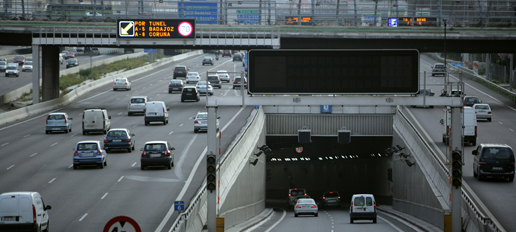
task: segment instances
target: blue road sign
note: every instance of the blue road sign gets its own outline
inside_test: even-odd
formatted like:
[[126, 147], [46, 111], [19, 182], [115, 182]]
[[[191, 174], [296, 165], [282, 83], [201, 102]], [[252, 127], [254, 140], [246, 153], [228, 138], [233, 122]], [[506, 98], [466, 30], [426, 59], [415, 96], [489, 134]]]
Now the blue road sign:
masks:
[[175, 201], [174, 204], [174, 211], [183, 211], [185, 210], [184, 201]]
[[[180, 1], [182, 2], [178, 2], [178, 13], [180, 18], [195, 18], [197, 24], [217, 24], [218, 14], [218, 9], [217, 2], [186, 2]], [[183, 15], [183, 17], [180, 16]]]
[[320, 112], [323, 113], [328, 113], [326, 114], [332, 113], [332, 105], [321, 105], [320, 108]]
[[144, 52], [149, 53], [157, 53], [157, 49], [154, 49], [144, 48]]
[[254, 109], [259, 109], [259, 105], [256, 105], [255, 104]]

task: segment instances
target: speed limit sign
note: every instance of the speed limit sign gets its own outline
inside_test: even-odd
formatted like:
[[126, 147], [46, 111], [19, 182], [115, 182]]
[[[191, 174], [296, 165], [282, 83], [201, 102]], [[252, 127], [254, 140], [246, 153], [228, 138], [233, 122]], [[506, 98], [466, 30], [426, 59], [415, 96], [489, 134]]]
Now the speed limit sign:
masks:
[[141, 229], [135, 220], [129, 217], [125, 216], [118, 216], [108, 221], [108, 222], [105, 226], [103, 232], [141, 232]]

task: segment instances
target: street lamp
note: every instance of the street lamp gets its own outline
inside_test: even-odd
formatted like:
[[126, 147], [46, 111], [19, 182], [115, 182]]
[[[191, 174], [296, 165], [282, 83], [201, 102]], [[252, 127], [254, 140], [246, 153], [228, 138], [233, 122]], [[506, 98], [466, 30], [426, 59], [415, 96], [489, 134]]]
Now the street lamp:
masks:
[[446, 25], [447, 19], [443, 19], [444, 25], [444, 62], [445, 66], [444, 70], [446, 74], [447, 73], [447, 69], [446, 54], [446, 29], [447, 23]]

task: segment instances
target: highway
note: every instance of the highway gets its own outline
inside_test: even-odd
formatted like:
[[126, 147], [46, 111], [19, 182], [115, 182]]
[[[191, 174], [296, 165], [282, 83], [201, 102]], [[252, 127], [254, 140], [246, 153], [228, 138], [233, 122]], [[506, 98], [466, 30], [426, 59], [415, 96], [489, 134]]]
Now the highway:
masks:
[[[44, 134], [45, 114], [32, 117], [26, 120], [5, 126], [0, 128], [0, 192], [19, 191], [37, 191], [41, 193], [46, 204], [51, 205], [50, 218], [50, 227], [54, 231], [101, 231], [106, 223], [115, 216], [124, 215], [131, 217], [138, 222], [143, 231], [161, 231], [160, 227], [168, 230], [177, 214], [167, 215], [175, 200], [184, 200], [186, 207], [204, 180], [204, 157], [207, 138], [205, 133], [193, 133], [193, 118], [198, 111], [204, 111], [205, 97], [199, 102], [180, 102], [180, 94], [168, 94], [168, 82], [171, 78], [171, 72], [175, 63], [132, 78], [132, 91], [112, 91], [110, 83], [93, 91], [66, 107], [53, 112], [65, 112], [73, 118], [72, 133], [64, 133]], [[136, 136], [136, 150], [130, 153], [122, 152], [108, 153], [108, 166], [103, 169], [91, 168], [72, 169], [73, 148], [78, 141], [87, 140], [103, 140], [103, 134], [83, 136], [81, 132], [81, 112], [88, 107], [106, 108], [111, 117], [112, 128], [129, 128]], [[151, 100], [163, 100], [170, 109], [168, 125], [153, 124], [144, 127], [143, 116], [127, 116], [127, 102], [132, 95], [146, 95]], [[140, 149], [147, 140], [167, 140], [174, 148], [175, 166], [172, 170], [155, 168], [142, 171], [139, 166]], [[237, 106], [219, 108], [218, 112], [222, 133], [222, 153], [244, 125], [253, 107], [244, 107]], [[206, 70], [225, 69], [229, 71], [241, 71], [242, 67], [241, 62], [232, 62], [230, 58], [221, 59], [212, 66], [201, 67], [202, 55], [181, 62], [189, 67], [191, 71], [199, 71], [204, 78]], [[232, 85], [226, 85], [220, 90], [215, 90], [215, 94], [233, 96], [241, 94], [238, 90], [232, 90]]]

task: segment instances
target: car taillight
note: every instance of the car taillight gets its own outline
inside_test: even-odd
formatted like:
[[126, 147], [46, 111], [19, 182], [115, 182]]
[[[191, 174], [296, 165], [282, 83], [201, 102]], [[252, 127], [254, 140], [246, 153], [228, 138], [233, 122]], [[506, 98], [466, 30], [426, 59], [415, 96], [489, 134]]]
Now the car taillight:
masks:
[[342, 198], [340, 197], [339, 195], [338, 199]]
[[141, 156], [146, 156], [146, 152], [144, 151], [143, 150]]
[[312, 205], [311, 209], [312, 208], [316, 208], [316, 205]]
[[116, 85], [116, 82], [114, 82], [114, 85]]
[[493, 112], [488, 112], [488, 114], [491, 114]]
[[127, 137], [125, 140], [125, 142], [130, 142], [131, 141], [130, 137]]
[[127, 85], [127, 83], [124, 84]]
[[107, 139], [106, 137], [104, 140], [104, 143], [108, 143], [109, 141], [108, 137]]
[[298, 204], [296, 207], [297, 208], [301, 208]]
[[463, 105], [467, 105], [466, 101], [465, 103], [464, 101]]
[[101, 150], [97, 150], [97, 155], [99, 155], [103, 152]]
[[[198, 124], [200, 123], [196, 120], [195, 119], [194, 124]], [[290, 194], [289, 195], [290, 197]]]
[[66, 125], [67, 121], [66, 116], [64, 119]]
[[475, 138], [477, 134], [477, 127], [476, 125], [474, 130], [475, 132]]
[[322, 197], [323, 202], [325, 199], [325, 197]]
[[48, 124], [49, 114], [46, 119], [46, 124]]
[[479, 165], [486, 165], [488, 163], [484, 162], [479, 162]]
[[233, 84], [237, 84], [239, 82], [235, 81], [234, 80]]
[[509, 166], [513, 166], [514, 168], [515, 164], [516, 163], [509, 163]]
[[169, 153], [171, 152], [167, 151], [165, 152], [165, 156], [167, 156], [171, 154]]
[[[36, 224], [37, 222], [36, 210], [34, 205], [32, 205], [33, 215], [33, 223], [35, 223]], [[36, 229], [36, 225], [35, 225], [34, 226]]]
[[174, 71], [174, 73], [177, 73], [177, 71]]
[[291, 195], [292, 194], [289, 194], [289, 198]]

